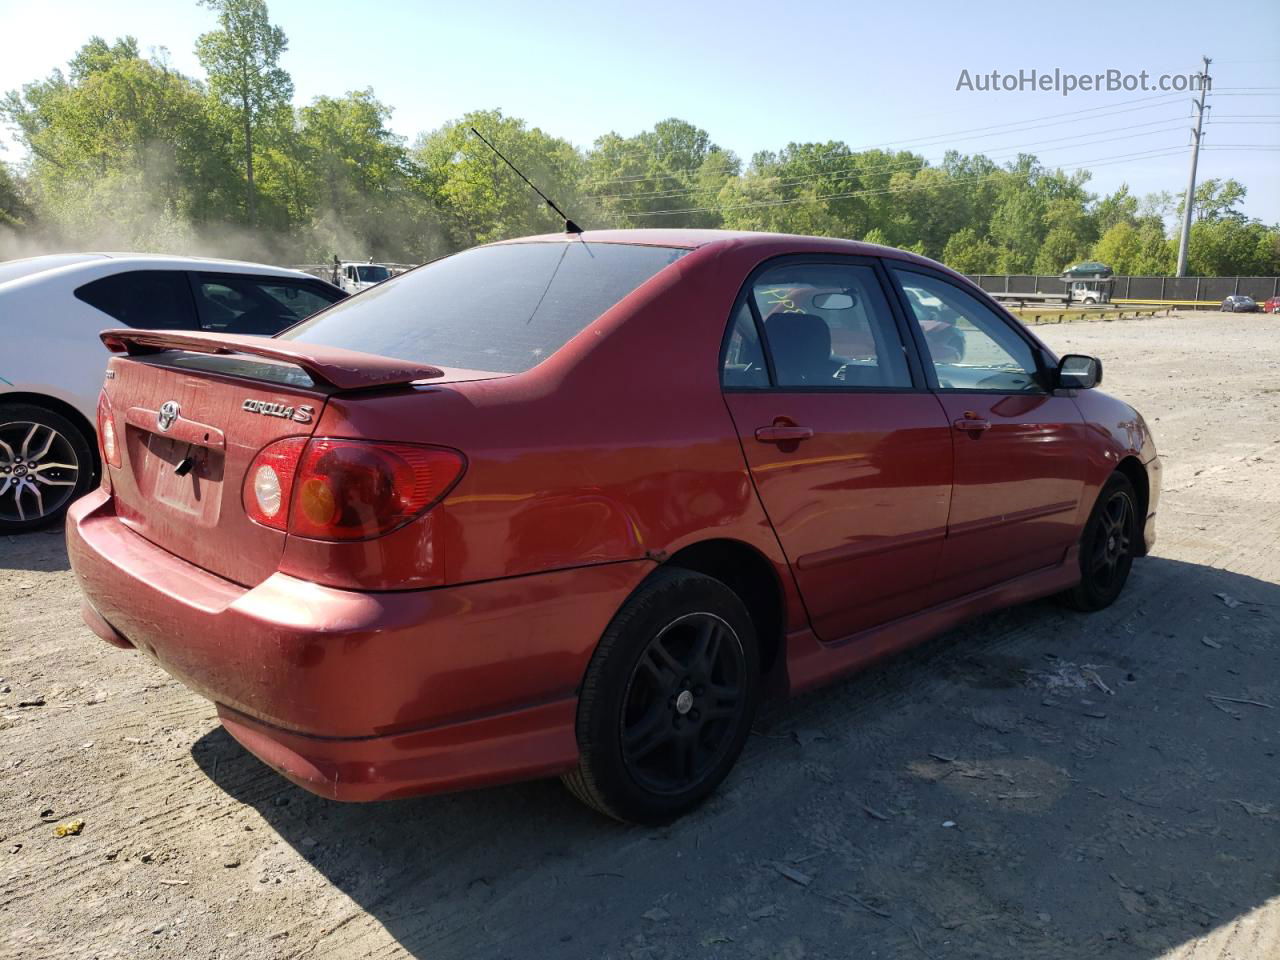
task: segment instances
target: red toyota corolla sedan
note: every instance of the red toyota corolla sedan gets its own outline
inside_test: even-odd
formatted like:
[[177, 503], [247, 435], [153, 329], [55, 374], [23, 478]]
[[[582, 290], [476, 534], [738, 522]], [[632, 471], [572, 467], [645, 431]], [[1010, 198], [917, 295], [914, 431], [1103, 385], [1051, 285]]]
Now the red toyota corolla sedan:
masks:
[[116, 329], [102, 336], [113, 352], [99, 408], [104, 482], [72, 508], [67, 536], [89, 626], [108, 643], [141, 650], [215, 705], [224, 725], [245, 747], [301, 786], [339, 800], [373, 800], [557, 774], [585, 802], [623, 821], [663, 821], [703, 800], [735, 764], [761, 699], [808, 689], [987, 610], [1057, 593], [1085, 611], [1110, 605], [1152, 540], [1161, 465], [1141, 415], [1097, 390], [1098, 360], [1055, 355], [976, 286], [938, 264], [902, 251], [840, 240], [711, 231], [613, 231], [528, 238], [465, 251], [389, 280], [272, 338]]

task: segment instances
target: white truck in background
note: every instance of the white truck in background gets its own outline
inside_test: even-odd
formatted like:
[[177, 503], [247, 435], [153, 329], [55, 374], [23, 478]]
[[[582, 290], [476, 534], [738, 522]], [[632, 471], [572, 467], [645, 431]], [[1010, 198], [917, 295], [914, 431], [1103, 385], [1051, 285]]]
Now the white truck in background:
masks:
[[376, 263], [371, 260], [363, 262], [341, 260], [335, 256], [332, 268], [332, 282], [349, 294], [355, 294], [387, 279], [393, 275], [391, 267], [386, 264]]

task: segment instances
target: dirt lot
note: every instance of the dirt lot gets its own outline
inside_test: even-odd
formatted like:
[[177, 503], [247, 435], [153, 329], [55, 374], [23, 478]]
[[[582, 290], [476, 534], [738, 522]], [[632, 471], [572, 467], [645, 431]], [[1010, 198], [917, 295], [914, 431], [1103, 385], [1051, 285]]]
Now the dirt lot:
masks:
[[[26, 957], [695, 958], [1154, 958], [1280, 958], [1280, 361], [1280, 322], [1267, 316], [1205, 316], [1039, 327], [1053, 346], [1104, 356], [1108, 389], [1137, 403], [1149, 419], [1166, 462], [1159, 545], [1112, 610], [1085, 617], [1045, 601], [984, 618], [847, 682], [782, 707], [761, 721], [735, 773], [710, 805], [666, 830], [624, 828], [590, 814], [553, 782], [364, 807], [338, 805], [307, 795], [271, 773], [219, 730], [212, 709], [141, 657], [102, 645], [82, 626], [59, 532], [0, 541], [0, 956]], [[83, 817], [84, 833], [56, 840], [53, 824]]]

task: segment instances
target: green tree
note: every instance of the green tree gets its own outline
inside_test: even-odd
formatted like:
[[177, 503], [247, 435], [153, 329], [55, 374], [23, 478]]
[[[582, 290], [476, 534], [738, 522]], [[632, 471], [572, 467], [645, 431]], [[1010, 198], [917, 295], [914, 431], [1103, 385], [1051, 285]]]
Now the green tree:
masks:
[[1134, 275], [1151, 276], [1167, 275], [1173, 272], [1176, 260], [1176, 248], [1171, 248], [1167, 237], [1163, 219], [1159, 216], [1151, 215], [1141, 219], [1137, 228], [1138, 252], [1136, 260], [1131, 268]]
[[1070, 227], [1059, 225], [1050, 229], [1041, 244], [1035, 262], [1035, 272], [1039, 274], [1058, 274], [1074, 261], [1080, 259], [1087, 247], [1083, 246], [1080, 237]]
[[431, 206], [423, 188], [420, 171], [411, 159], [402, 139], [386, 127], [392, 111], [367, 89], [336, 97], [321, 96], [300, 111], [294, 150], [282, 156], [272, 155], [272, 175], [289, 194], [293, 216], [308, 227], [307, 249], [326, 259], [336, 253], [346, 258], [427, 259], [443, 253]]
[[1192, 225], [1188, 254], [1188, 267], [1191, 274], [1200, 276], [1273, 275], [1280, 271], [1280, 259], [1277, 255], [1277, 233], [1255, 220], [1246, 220], [1227, 215], [1217, 219], [1198, 221]]
[[631, 138], [612, 132], [597, 138], [586, 159], [586, 187], [608, 225], [653, 227], [668, 226], [713, 227], [722, 225], [718, 208], [720, 190], [740, 172], [738, 159], [712, 142], [706, 131], [678, 118], [670, 118]]
[[946, 243], [941, 261], [956, 271], [967, 274], [986, 274], [996, 272], [1000, 252], [990, 241], [980, 237], [973, 227], [965, 227], [953, 234]]
[[1117, 275], [1135, 274], [1141, 251], [1141, 244], [1138, 229], [1131, 223], [1126, 220], [1120, 220], [1112, 225], [1100, 238], [1091, 250], [1091, 257], [1110, 266]]
[[1115, 192], [1098, 201], [1093, 210], [1094, 226], [1100, 237], [1116, 226], [1123, 223], [1131, 226], [1136, 222], [1140, 200], [1131, 194], [1127, 184], [1122, 184]]
[[7, 163], [0, 162], [0, 227], [18, 228], [27, 224], [31, 215], [30, 209], [21, 191], [19, 183], [13, 176]]
[[293, 85], [290, 76], [277, 62], [288, 45], [283, 29], [270, 23], [265, 0], [200, 0], [217, 13], [219, 29], [200, 35], [195, 52], [208, 74], [210, 91], [233, 117], [245, 170], [245, 205], [247, 221], [252, 226], [257, 222], [254, 178], [255, 141], [280, 129], [289, 119]]
[[421, 172], [423, 186], [440, 216], [453, 249], [522, 235], [563, 230], [564, 225], [533, 191], [484, 144], [471, 133], [472, 126], [485, 135], [509, 160], [580, 225], [587, 227], [600, 223], [600, 214], [581, 189], [587, 171], [584, 159], [574, 146], [516, 118], [507, 117], [499, 110], [472, 112], [421, 138], [411, 155]]
[[96, 36], [71, 60], [68, 77], [56, 69], [50, 77], [9, 93], [0, 104], [0, 112], [16, 129], [29, 154], [25, 172], [30, 194], [40, 219], [50, 227], [85, 242], [154, 248], [158, 228], [172, 241], [174, 225], [214, 222], [223, 215], [237, 181], [220, 132], [207, 114], [202, 86], [158, 61], [139, 58], [135, 40], [127, 37], [110, 45]]
[[[1196, 189], [1193, 216], [1198, 221], [1216, 221], [1226, 219], [1242, 221], [1246, 219], [1245, 215], [1236, 208], [1244, 201], [1248, 191], [1239, 181], [1230, 178], [1225, 180], [1212, 178], [1201, 183]], [[1179, 201], [1176, 211], [1177, 219], [1181, 220], [1184, 203]]]

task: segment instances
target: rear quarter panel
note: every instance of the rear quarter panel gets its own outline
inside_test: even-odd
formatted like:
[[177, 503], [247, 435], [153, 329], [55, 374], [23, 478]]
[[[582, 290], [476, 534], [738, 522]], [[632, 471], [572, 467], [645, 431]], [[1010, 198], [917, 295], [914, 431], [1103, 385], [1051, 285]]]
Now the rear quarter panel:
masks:
[[77, 274], [77, 278], [53, 277], [39, 283], [14, 284], [0, 294], [0, 334], [6, 342], [6, 349], [0, 357], [0, 377], [9, 383], [0, 382], [0, 393], [21, 391], [55, 397], [75, 407], [90, 423], [94, 423], [97, 397], [102, 385], [109, 355], [97, 337], [98, 332], [116, 324], [112, 319], [74, 297], [73, 289], [85, 280]]
[[[720, 389], [717, 365], [721, 340], [739, 283], [760, 255], [727, 256], [717, 248], [704, 248], [691, 253], [648, 282], [583, 331], [562, 350], [527, 373], [503, 378], [424, 387], [394, 395], [333, 397], [326, 407], [317, 434], [434, 443], [461, 449], [469, 461], [465, 475], [439, 507], [393, 535], [353, 547], [329, 569], [335, 585], [352, 574], [366, 585], [392, 586], [384, 579], [394, 570], [398, 586], [463, 583], [642, 558], [658, 562], [688, 544], [715, 538], [738, 540], [755, 548], [773, 563], [785, 590], [792, 589], [785, 559], [757, 499]], [[320, 562], [322, 550], [290, 537], [282, 570]]]

